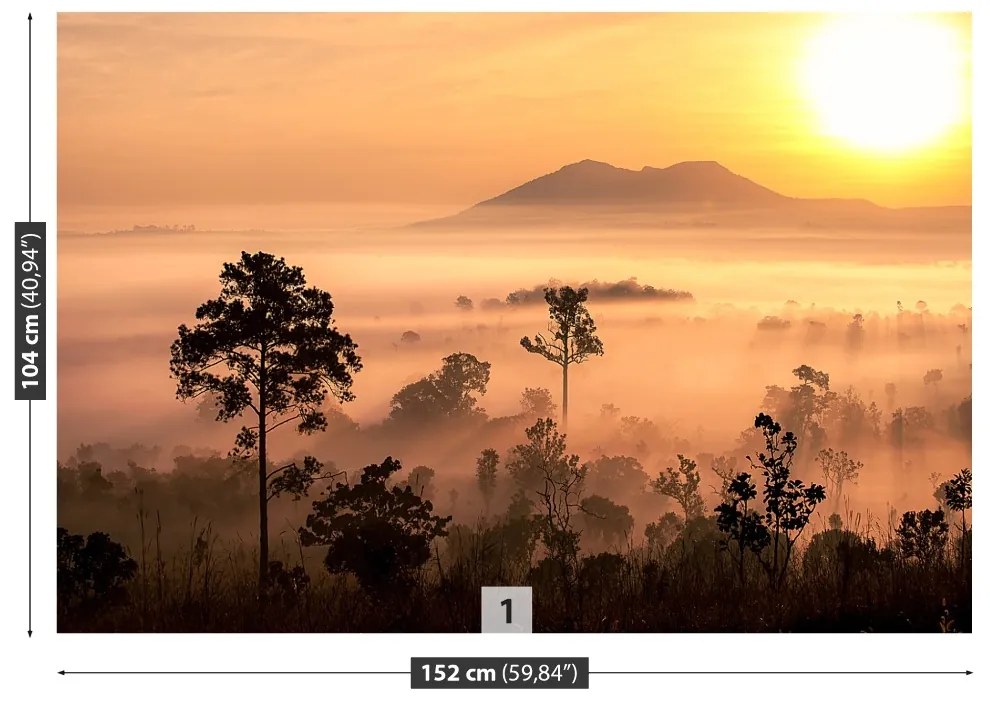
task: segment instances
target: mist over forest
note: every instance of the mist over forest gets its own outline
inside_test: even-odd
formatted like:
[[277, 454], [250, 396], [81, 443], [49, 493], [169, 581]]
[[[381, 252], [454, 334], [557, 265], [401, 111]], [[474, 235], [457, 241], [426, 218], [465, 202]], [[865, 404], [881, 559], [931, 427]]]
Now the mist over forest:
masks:
[[[194, 324], [196, 307], [216, 295], [221, 264], [261, 249], [302, 268], [307, 284], [331, 293], [335, 327], [352, 338], [362, 367], [353, 374], [353, 401], [325, 405], [326, 428], [304, 436], [287, 426], [269, 436], [268, 454], [273, 470], [316, 460], [321, 467], [312, 487], [271, 498], [268, 515], [274, 580], [299, 594], [297, 575], [347, 585], [321, 568], [324, 547], [303, 544], [302, 529], [320, 497], [391, 457], [402, 465], [386, 479], [432, 504], [432, 514], [451, 519], [429, 549], [439, 576], [479, 554], [491, 529], [503, 540], [522, 534], [517, 568], [500, 563], [496, 581], [521, 580], [555, 551], [510, 526], [539, 513], [539, 501], [519, 462], [549, 420], [584, 473], [570, 530], [577, 534], [580, 559], [612, 564], [610, 556], [662, 556], [696, 519], [709, 521], [705, 534], [715, 541], [714, 516], [734, 476], [753, 469], [766, 441], [753, 419], [764, 413], [798, 437], [790, 472], [807, 485], [819, 483], [828, 495], [810, 514], [799, 548], [834, 529], [893, 546], [904, 512], [934, 509], [957, 529], [962, 518], [945, 504], [945, 483], [972, 463], [970, 265], [949, 240], [939, 247], [927, 236], [842, 232], [679, 229], [661, 231], [514, 230], [480, 235], [418, 229], [360, 232], [188, 232], [62, 235], [59, 244], [59, 525], [74, 533], [105, 532], [142, 565], [143, 596], [154, 578], [174, 575], [186, 600], [212, 577], [250, 575], [258, 539], [257, 457], [229, 457], [244, 419], [216, 422], [217, 402], [209, 396], [179, 402], [168, 354], [180, 323]], [[563, 426], [560, 368], [520, 346], [520, 339], [548, 330], [546, 287], [587, 287], [587, 305], [604, 352], [570, 368], [568, 421]], [[694, 509], [663, 485], [696, 477]], [[723, 617], [697, 628], [725, 627]]]

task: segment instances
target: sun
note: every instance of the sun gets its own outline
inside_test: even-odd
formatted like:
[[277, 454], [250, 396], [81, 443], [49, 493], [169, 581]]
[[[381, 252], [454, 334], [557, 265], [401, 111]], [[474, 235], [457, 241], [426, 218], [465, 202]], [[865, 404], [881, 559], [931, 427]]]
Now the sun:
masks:
[[879, 14], [838, 19], [827, 25], [811, 40], [803, 68], [802, 83], [819, 116], [822, 132], [864, 149], [887, 152], [898, 152], [931, 144], [961, 120], [964, 108], [966, 74], [961, 38], [955, 30], [929, 17]]

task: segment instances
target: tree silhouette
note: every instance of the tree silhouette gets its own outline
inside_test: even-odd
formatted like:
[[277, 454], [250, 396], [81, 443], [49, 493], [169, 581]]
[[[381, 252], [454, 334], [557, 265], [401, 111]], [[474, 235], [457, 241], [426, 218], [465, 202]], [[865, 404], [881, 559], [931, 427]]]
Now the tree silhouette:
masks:
[[407, 330], [402, 333], [400, 337], [400, 343], [404, 345], [415, 345], [421, 342], [422, 338], [420, 334], [411, 330]]
[[537, 354], [562, 367], [562, 422], [566, 429], [568, 410], [568, 370], [570, 365], [582, 363], [593, 355], [602, 356], [604, 351], [602, 342], [595, 334], [596, 326], [585, 304], [588, 297], [588, 289], [583, 287], [577, 290], [569, 286], [546, 288], [544, 292], [545, 299], [549, 307], [550, 322], [548, 335], [538, 334], [532, 340], [527, 336], [521, 339], [520, 344], [529, 352]]
[[87, 462], [80, 466], [78, 481], [80, 492], [84, 497], [91, 498], [98, 498], [103, 494], [109, 491], [113, 488], [113, 484], [104, 477], [102, 471], [102, 467], [97, 463], [91, 462]]
[[702, 516], [704, 512], [704, 503], [699, 493], [700, 477], [695, 461], [678, 454], [678, 466], [677, 471], [670, 467], [659, 473], [657, 478], [652, 482], [653, 489], [658, 493], [674, 499], [682, 508], [685, 521]]
[[895, 410], [891, 416], [888, 432], [892, 443], [899, 449], [921, 445], [927, 433], [933, 429], [935, 424], [934, 417], [925, 407], [906, 407], [908, 408]]
[[914, 558], [925, 567], [940, 560], [948, 540], [949, 527], [942, 510], [933, 511], [926, 509], [921, 511], [909, 511], [904, 513], [896, 532], [898, 544], [902, 555], [907, 559]]
[[589, 473], [587, 481], [589, 491], [602, 495], [610, 495], [637, 496], [649, 490], [650, 479], [639, 460], [630, 456], [609, 456], [603, 455], [589, 463]]
[[639, 455], [644, 455], [650, 452], [658, 442], [662, 442], [664, 437], [656, 423], [649, 419], [636, 416], [622, 416], [619, 421], [619, 434], [624, 444], [630, 447]]
[[741, 584], [745, 584], [745, 567], [746, 553], [751, 552], [760, 560], [764, 550], [770, 545], [770, 532], [763, 515], [750, 508], [757, 496], [757, 488], [752, 482], [752, 476], [746, 472], [741, 472], [727, 485], [724, 496], [726, 500], [715, 508], [717, 527], [732, 540], [736, 542], [738, 572]]
[[859, 478], [859, 473], [863, 466], [862, 462], [851, 458], [846, 451], [838, 451], [828, 448], [820, 450], [816, 458], [820, 465], [829, 494], [838, 503], [844, 486], [848, 481], [853, 483]]
[[611, 403], [605, 403], [601, 405], [600, 412], [600, 418], [608, 422], [613, 422], [619, 418], [620, 413], [620, 409]]
[[960, 559], [963, 569], [965, 566], [967, 537], [967, 528], [966, 511], [972, 508], [972, 471], [968, 468], [964, 468], [945, 484], [945, 500], [948, 507], [953, 510], [961, 513]]
[[459, 295], [455, 301], [455, 307], [463, 311], [469, 311], [473, 310], [474, 306], [472, 299], [463, 295]]
[[81, 535], [72, 534], [60, 526], [57, 530], [57, 587], [60, 606], [66, 607], [73, 604], [81, 604], [89, 608], [126, 601], [126, 594], [123, 585], [133, 577], [137, 570], [137, 563], [129, 557], [123, 547], [103, 532], [93, 532], [84, 539]]
[[482, 497], [485, 515], [489, 514], [492, 499], [494, 495], [496, 483], [496, 474], [499, 461], [499, 454], [493, 449], [489, 448], [482, 451], [476, 462], [476, 479]]
[[892, 562], [893, 556], [889, 550], [880, 548], [872, 537], [864, 537], [854, 531], [843, 529], [841, 520], [836, 513], [829, 517], [829, 528], [813, 535], [801, 558], [805, 581], [826, 589], [834, 585], [840, 610], [847, 603], [849, 589], [857, 576], [876, 575], [880, 564]]
[[397, 484], [401, 487], [409, 486], [415, 494], [421, 498], [431, 500], [435, 497], [436, 491], [433, 482], [436, 476], [436, 470], [424, 465], [420, 465], [413, 468], [410, 472], [407, 479]]
[[744, 570], [743, 557], [747, 549], [755, 553], [775, 589], [784, 581], [795, 544], [808, 523], [816, 506], [825, 499], [825, 489], [817, 484], [805, 485], [801, 480], [792, 478], [791, 469], [798, 441], [792, 432], [782, 433], [781, 425], [763, 412], [756, 417], [754, 425], [763, 435], [766, 450], [757, 454], [757, 460], [746, 457], [763, 477], [762, 500], [765, 512], [759, 513], [750, 509], [750, 504], [758, 495], [750, 473], [740, 473], [729, 487], [730, 501], [716, 507], [718, 528], [738, 543], [740, 559], [739, 566], [741, 576]]
[[712, 488], [719, 496], [720, 502], [730, 502], [730, 497], [728, 491], [730, 486], [736, 475], [736, 458], [733, 456], [728, 457], [724, 456], [718, 456], [713, 459], [710, 465], [712, 472], [716, 474], [720, 482], [720, 487], [717, 489]]
[[301, 495], [322, 472], [314, 459], [308, 458], [301, 468], [295, 462], [269, 473], [267, 443], [270, 432], [292, 423], [301, 434], [325, 429], [327, 420], [322, 408], [328, 395], [339, 402], [352, 401], [352, 376], [362, 366], [352, 339], [334, 327], [331, 294], [307, 285], [301, 267], [287, 265], [284, 259], [262, 252], [251, 254], [243, 251], [238, 263], [225, 263], [220, 275], [220, 295], [196, 308], [196, 326], [180, 325], [171, 349], [171, 372], [177, 383], [177, 397], [183, 401], [208, 395], [216, 397], [216, 420], [227, 422], [249, 411], [256, 423], [242, 428], [236, 439], [235, 453], [258, 458], [259, 542], [259, 591], [265, 592], [269, 567], [268, 502], [274, 495], [286, 490]]
[[646, 526], [644, 531], [648, 549], [651, 554], [657, 554], [667, 547], [684, 529], [684, 521], [675, 513], [671, 511], [666, 513], [656, 522], [650, 523]]
[[479, 361], [474, 355], [458, 352], [445, 357], [441, 369], [404, 387], [392, 397], [389, 419], [394, 424], [417, 426], [460, 419], [469, 419], [483, 414], [483, 410], [476, 408], [477, 401], [473, 394], [485, 395], [489, 381], [490, 363]]
[[537, 522], [534, 516], [534, 504], [523, 490], [516, 490], [510, 500], [500, 527], [502, 548], [510, 565], [518, 569], [530, 570], [533, 555], [536, 547], [539, 531]]
[[[766, 451], [758, 453], [756, 462], [749, 458], [763, 475], [764, 481], [763, 501], [766, 511], [764, 518], [771, 537], [774, 557], [770, 563], [773, 581], [778, 584], [783, 581], [795, 543], [808, 523], [815, 507], [826, 498], [825, 489], [817, 484], [804, 485], [801, 480], [792, 478], [790, 469], [798, 443], [796, 438], [790, 431], [781, 435], [782, 427], [770, 417], [762, 414], [755, 419], [755, 425], [764, 435]], [[780, 547], [784, 547], [784, 557], [781, 562], [779, 555]], [[827, 376], [823, 386], [827, 387]]]
[[883, 414], [875, 401], [871, 401], [868, 406], [852, 387], [848, 387], [844, 392], [837, 394], [828, 412], [829, 429], [830, 435], [837, 430], [838, 434], [837, 438], [843, 442], [857, 442], [866, 437], [876, 440], [880, 438]]
[[830, 377], [826, 372], [817, 370], [807, 365], [801, 365], [793, 370], [792, 374], [801, 382], [790, 389], [791, 408], [790, 416], [799, 437], [808, 437], [813, 451], [825, 439], [824, 419], [825, 415], [836, 398], [836, 393], [830, 390]]
[[627, 506], [618, 504], [609, 498], [598, 495], [593, 495], [581, 500], [580, 505], [582, 516], [582, 527], [588, 537], [605, 545], [609, 545], [627, 539], [633, 528], [634, 520]]
[[288, 569], [282, 561], [272, 560], [269, 566], [269, 592], [272, 597], [283, 604], [294, 604], [303, 593], [309, 588], [311, 580], [303, 567], [298, 564]]
[[923, 383], [926, 387], [931, 385], [937, 398], [939, 385], [943, 379], [943, 373], [941, 369], [929, 369], [923, 377]]
[[390, 588], [405, 588], [411, 583], [413, 573], [430, 558], [430, 546], [434, 539], [446, 535], [446, 527], [452, 518], [433, 515], [433, 503], [419, 497], [410, 487], [388, 486], [388, 478], [402, 466], [390, 456], [381, 463], [365, 467], [359, 481], [353, 484], [339, 483], [321, 499], [312, 503], [313, 512], [307, 516], [306, 527], [299, 529], [300, 542], [307, 546], [327, 546], [324, 564], [330, 573], [350, 572], [354, 574], [364, 589], [378, 593]]
[[861, 313], [856, 313], [847, 327], [847, 345], [850, 350], [857, 351], [862, 349], [864, 338], [864, 319]]
[[511, 450], [512, 457], [507, 465], [509, 473], [523, 489], [535, 492], [541, 512], [537, 519], [540, 535], [549, 557], [557, 563], [565, 573], [573, 570], [578, 555], [580, 534], [574, 530], [573, 516], [580, 508], [580, 498], [587, 472], [587, 464], [580, 463], [579, 456], [566, 453], [566, 435], [559, 432], [551, 419], [540, 419], [526, 430], [528, 443], [518, 445]]
[[541, 387], [537, 388], [530, 388], [526, 387], [523, 391], [520, 401], [524, 416], [530, 420], [534, 420], [540, 418], [553, 418], [556, 414], [556, 406], [549, 390]]

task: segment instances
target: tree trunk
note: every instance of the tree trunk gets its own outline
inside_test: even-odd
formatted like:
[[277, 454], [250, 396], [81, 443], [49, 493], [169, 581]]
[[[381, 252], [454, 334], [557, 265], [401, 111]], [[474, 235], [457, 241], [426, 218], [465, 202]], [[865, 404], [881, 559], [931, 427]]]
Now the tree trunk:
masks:
[[[740, 533], [738, 540], [739, 550], [739, 573], [741, 589], [745, 591], [745, 526], [741, 524], [739, 529]], [[743, 522], [748, 518], [748, 502], [743, 500]]]
[[962, 517], [962, 535], [960, 541], [960, 562], [963, 579], [965, 581], [967, 576], [966, 571], [966, 534], [967, 530], [966, 519], [966, 511], [964, 507], [961, 511]]
[[565, 431], [567, 427], [568, 409], [568, 365], [564, 363], [563, 368], [562, 404], [562, 427]]
[[268, 517], [267, 504], [268, 500], [267, 483], [266, 401], [265, 362], [265, 354], [262, 348], [259, 384], [259, 428], [258, 432], [259, 478], [259, 571], [258, 583], [259, 595], [263, 599], [267, 587], [269, 549], [268, 530]]
[[259, 593], [263, 595], [267, 586], [268, 561], [269, 555], [267, 496], [267, 484], [266, 435], [264, 430], [265, 424], [265, 411], [261, 408], [259, 418], [260, 427], [259, 440]]

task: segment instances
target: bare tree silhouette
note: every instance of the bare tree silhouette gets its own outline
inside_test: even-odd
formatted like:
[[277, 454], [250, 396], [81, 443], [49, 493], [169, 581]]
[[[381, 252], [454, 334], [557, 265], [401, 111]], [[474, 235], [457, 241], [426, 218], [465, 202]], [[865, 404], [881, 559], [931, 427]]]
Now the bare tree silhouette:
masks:
[[574, 529], [574, 515], [580, 508], [580, 500], [588, 468], [577, 456], [566, 452], [566, 435], [558, 431], [555, 422], [549, 419], [540, 419], [525, 431], [529, 443], [517, 445], [512, 451], [512, 458], [507, 467], [510, 474], [523, 488], [535, 492], [541, 512], [538, 521], [541, 537], [549, 557], [557, 563], [567, 575], [575, 567], [578, 553], [580, 533]]
[[844, 451], [836, 451], [831, 448], [819, 450], [816, 460], [819, 464], [830, 496], [834, 499], [836, 506], [841, 498], [843, 488], [846, 483], [855, 483], [864, 464], [860, 461], [852, 458]]

